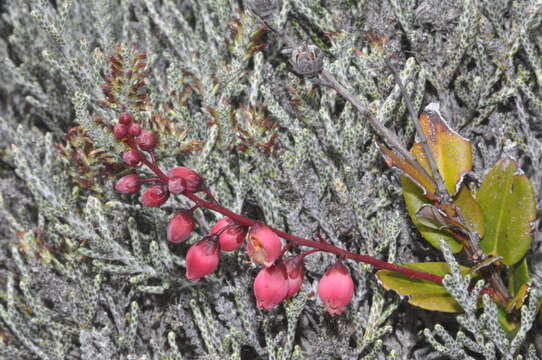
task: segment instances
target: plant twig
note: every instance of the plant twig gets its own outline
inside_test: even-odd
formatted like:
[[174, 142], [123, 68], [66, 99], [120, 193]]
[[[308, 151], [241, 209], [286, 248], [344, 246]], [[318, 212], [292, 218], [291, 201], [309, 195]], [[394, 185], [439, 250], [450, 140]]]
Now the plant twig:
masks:
[[[277, 235], [294, 244], [300, 246], [304, 246], [335, 254], [340, 257], [342, 257], [369, 264], [378, 269], [388, 270], [402, 274], [412, 278], [429, 281], [441, 284], [443, 277], [429, 273], [418, 271], [383, 261], [367, 255], [362, 255], [339, 248], [328, 243], [306, 239], [290, 234], [269, 226]], [[205, 200], [192, 193], [183, 194], [202, 208], [215, 211], [229, 218], [242, 225], [250, 227], [254, 225], [257, 221], [238, 214], [216, 203]]]
[[421, 141], [424, 153], [431, 168], [432, 175], [436, 183], [436, 193], [435, 195], [437, 200], [442, 203], [449, 203], [451, 198], [446, 188], [445, 184], [434, 157], [430, 149], [424, 132], [422, 128], [417, 114], [409, 98], [405, 87], [397, 70], [387, 57], [384, 57], [384, 61], [391, 71], [396, 83], [400, 90], [410, 115], [415, 125], [416, 131]]
[[[324, 70], [321, 74], [325, 81], [327, 81], [321, 84], [327, 84], [353, 105], [359, 112], [367, 117], [373, 128], [377, 133], [391, 148], [397, 152], [407, 161], [421, 173], [427, 175], [427, 178], [434, 182], [432, 178], [422, 166], [418, 162], [415, 158], [406, 148], [393, 132], [388, 129], [379, 121], [375, 118], [369, 110], [360, 103], [359, 99], [348, 91], [344, 86], [340, 84], [332, 74]], [[435, 188], [436, 188], [435, 182], [434, 184]]]

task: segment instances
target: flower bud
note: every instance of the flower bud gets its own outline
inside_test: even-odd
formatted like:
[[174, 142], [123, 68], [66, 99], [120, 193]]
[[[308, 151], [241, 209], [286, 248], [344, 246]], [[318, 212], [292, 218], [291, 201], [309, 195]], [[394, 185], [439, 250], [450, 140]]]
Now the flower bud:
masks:
[[168, 177], [172, 178], [174, 177], [178, 177], [183, 179], [185, 183], [185, 190], [189, 192], [196, 192], [200, 190], [203, 184], [202, 178], [194, 171], [186, 167], [176, 167], [168, 171]]
[[225, 217], [216, 222], [216, 223], [211, 230], [211, 234], [215, 234], [228, 225], [233, 225], [224, 231], [222, 231], [218, 237], [218, 242], [219, 240], [221, 250], [226, 251], [232, 251], [237, 249], [241, 247], [243, 243], [246, 232], [245, 226], [238, 225], [232, 220], [226, 217]]
[[154, 149], [158, 142], [158, 136], [156, 132], [153, 132], [141, 131], [141, 133], [136, 139], [136, 141], [140, 148], [145, 151], [150, 151]]
[[170, 177], [168, 183], [168, 187], [169, 191], [173, 194], [178, 195], [184, 192], [186, 188], [186, 183], [184, 179], [180, 177]]
[[147, 188], [143, 193], [141, 197], [140, 201], [144, 206], [155, 207], [159, 206], [165, 203], [169, 197], [169, 193], [166, 187], [162, 185], [154, 185]]
[[124, 138], [128, 135], [128, 129], [126, 125], [121, 123], [118, 124], [113, 127], [113, 133], [116, 139], [120, 140]]
[[178, 213], [169, 221], [167, 229], [167, 237], [168, 241], [175, 243], [179, 243], [185, 241], [190, 235], [193, 230], [195, 223], [191, 213], [187, 211], [183, 211]]
[[133, 121], [133, 117], [130, 113], [126, 112], [124, 112], [119, 115], [119, 123], [126, 125], [128, 125]]
[[202, 277], [215, 271], [219, 262], [219, 247], [215, 237], [209, 236], [211, 237], [206, 237], [190, 247], [186, 256], [186, 276], [189, 280], [196, 281]]
[[116, 182], [114, 187], [116, 191], [125, 194], [132, 194], [137, 192], [140, 190], [141, 182], [140, 178], [136, 174], [131, 174], [125, 176], [121, 178]]
[[303, 257], [298, 255], [286, 258], [284, 262], [286, 268], [288, 279], [289, 289], [286, 298], [289, 298], [296, 294], [300, 289], [302, 285], [304, 276]]
[[285, 265], [279, 262], [278, 264], [261, 269], [254, 281], [253, 288], [254, 294], [256, 298], [258, 307], [270, 310], [281, 302], [286, 298], [289, 288]]
[[140, 135], [142, 130], [140, 125], [133, 123], [129, 125], [128, 129], [128, 133], [132, 136], [138, 136]]
[[126, 151], [122, 154], [122, 158], [125, 163], [129, 165], [134, 167], [138, 165], [141, 160], [141, 155], [139, 151], [135, 149], [131, 149], [127, 151]]
[[318, 289], [319, 296], [326, 306], [326, 310], [331, 314], [340, 315], [353, 297], [354, 287], [353, 281], [346, 267], [342, 263], [338, 262], [330, 267], [326, 270], [324, 276], [319, 280]]
[[272, 265], [281, 254], [281, 248], [282, 246], [279, 237], [267, 226], [261, 223], [257, 223], [252, 226], [248, 234], [247, 243], [247, 251], [252, 260], [267, 267]]

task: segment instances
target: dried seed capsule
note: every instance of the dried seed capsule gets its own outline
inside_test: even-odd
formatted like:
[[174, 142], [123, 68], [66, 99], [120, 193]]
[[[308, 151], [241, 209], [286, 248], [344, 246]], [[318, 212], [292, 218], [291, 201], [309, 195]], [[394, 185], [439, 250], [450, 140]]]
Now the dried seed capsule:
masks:
[[321, 50], [316, 46], [311, 44], [312, 45], [304, 45], [297, 48], [292, 51], [289, 61], [293, 68], [294, 72], [302, 76], [306, 76], [310, 77], [318, 74], [322, 71], [323, 67], [323, 54]]

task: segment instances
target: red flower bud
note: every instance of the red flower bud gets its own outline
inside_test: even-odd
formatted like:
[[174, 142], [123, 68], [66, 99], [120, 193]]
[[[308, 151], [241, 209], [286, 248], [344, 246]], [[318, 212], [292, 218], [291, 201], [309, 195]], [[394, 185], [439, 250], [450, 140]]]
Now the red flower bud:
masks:
[[195, 223], [191, 213], [187, 211], [183, 211], [178, 213], [169, 221], [167, 229], [167, 237], [168, 241], [175, 243], [179, 243], [185, 241], [190, 235], [193, 230]]
[[119, 115], [119, 123], [123, 124], [128, 125], [133, 121], [133, 117], [131, 114], [127, 112], [124, 112]]
[[248, 234], [247, 243], [247, 251], [252, 260], [265, 266], [271, 266], [281, 254], [281, 243], [279, 237], [267, 226], [261, 223], [257, 223], [252, 226]]
[[352, 299], [354, 290], [354, 283], [346, 267], [342, 263], [338, 262], [337, 263], [329, 267], [326, 271], [324, 275], [320, 280], [318, 286], [318, 291], [320, 299], [325, 303], [326, 309], [329, 313], [338, 315], [342, 313], [344, 309]]
[[169, 190], [172, 194], [178, 195], [184, 192], [186, 188], [186, 184], [184, 179], [180, 177], [170, 177], [168, 182], [168, 186]]
[[186, 256], [186, 276], [189, 280], [196, 281], [202, 277], [215, 271], [219, 262], [219, 247], [215, 237], [206, 237], [190, 247]]
[[131, 149], [127, 151], [126, 151], [122, 154], [122, 158], [125, 163], [129, 165], [134, 167], [138, 165], [141, 160], [141, 155], [139, 151], [135, 149]]
[[159, 206], [165, 203], [169, 197], [169, 193], [166, 187], [162, 185], [153, 185], [146, 189], [143, 193], [141, 197], [140, 201], [144, 206], [155, 207]]
[[215, 234], [228, 225], [232, 225], [227, 229], [225, 231], [221, 232], [218, 238], [220, 245], [221, 250], [228, 251], [232, 251], [237, 249], [241, 247], [243, 243], [246, 232], [245, 227], [238, 225], [233, 225], [234, 221], [226, 217], [225, 217], [216, 222], [216, 223], [211, 230], [211, 234]]
[[286, 298], [289, 288], [287, 275], [285, 265], [279, 262], [278, 264], [268, 267], [263, 268], [258, 274], [254, 280], [253, 289], [257, 302], [257, 306], [264, 309], [269, 310], [276, 306]]
[[126, 125], [121, 123], [118, 124], [113, 127], [113, 133], [116, 139], [120, 140], [126, 137], [128, 133], [128, 129]]
[[115, 184], [115, 191], [125, 194], [132, 194], [138, 192], [140, 188], [141, 184], [140, 178], [136, 174], [131, 174], [123, 177], [118, 180]]
[[138, 136], [140, 135], [142, 130], [140, 125], [133, 123], [134, 124], [130, 124], [128, 128], [128, 133], [132, 136]]
[[201, 190], [203, 182], [201, 177], [194, 171], [186, 167], [176, 167], [168, 171], [168, 175], [170, 178], [174, 177], [178, 177], [182, 178], [185, 182], [185, 190], [192, 193]]
[[140, 135], [136, 138], [136, 141], [140, 148], [145, 151], [151, 151], [154, 149], [158, 142], [158, 136], [156, 132], [152, 132], [142, 131]]
[[286, 298], [289, 298], [296, 294], [300, 289], [302, 285], [304, 276], [303, 257], [298, 255], [286, 258], [284, 262], [286, 268], [288, 279], [289, 288]]

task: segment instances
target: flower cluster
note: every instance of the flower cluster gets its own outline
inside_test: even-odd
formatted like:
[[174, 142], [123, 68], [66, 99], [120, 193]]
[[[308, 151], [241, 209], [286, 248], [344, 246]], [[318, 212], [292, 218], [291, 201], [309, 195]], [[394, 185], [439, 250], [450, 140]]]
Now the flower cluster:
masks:
[[[141, 165], [146, 166], [157, 175], [144, 178], [134, 173], [122, 177], [115, 184], [115, 190], [123, 194], [134, 194], [140, 192], [142, 186], [147, 185], [140, 198], [141, 205], [155, 207], [164, 204], [171, 195], [183, 195], [197, 203], [193, 208], [177, 212], [170, 220], [167, 227], [167, 240], [175, 244], [184, 242], [189, 238], [195, 227], [193, 211], [200, 207], [207, 207], [220, 212], [234, 214], [222, 218], [215, 223], [209, 234], [190, 247], [186, 256], [186, 277], [194, 282], [215, 271], [218, 266], [221, 252], [239, 250], [247, 239], [246, 251], [252, 261], [263, 266], [254, 280], [253, 289], [258, 307], [269, 310], [297, 293], [301, 288], [304, 278], [303, 257], [320, 250], [313, 250], [297, 255], [284, 258], [284, 254], [294, 244], [284, 247], [277, 231], [266, 225], [230, 212], [219, 205], [204, 185], [201, 176], [191, 169], [181, 166], [170, 169], [166, 175], [157, 165], [154, 150], [159, 140], [157, 133], [147, 131], [134, 121], [133, 115], [127, 112], [122, 112], [112, 130], [115, 137], [130, 148], [122, 154], [122, 160], [135, 169]], [[353, 298], [354, 284], [346, 267], [339, 261], [327, 270], [318, 285], [318, 292], [329, 313], [339, 315]], [[213, 201], [208, 203], [193, 194], [203, 192]]]

